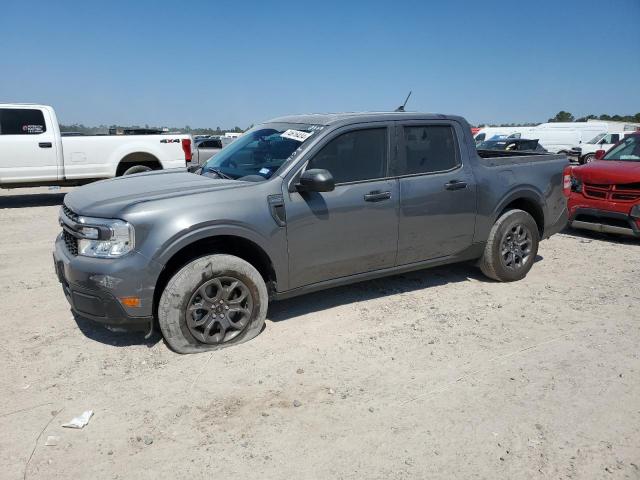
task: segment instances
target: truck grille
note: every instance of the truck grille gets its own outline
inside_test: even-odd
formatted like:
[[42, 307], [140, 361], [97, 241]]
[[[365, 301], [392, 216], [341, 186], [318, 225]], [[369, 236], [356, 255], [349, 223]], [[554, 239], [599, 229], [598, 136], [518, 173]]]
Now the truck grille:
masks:
[[640, 200], [640, 183], [624, 184], [593, 184], [585, 183], [583, 190], [585, 196], [589, 198], [600, 199], [622, 202], [631, 202]]
[[[63, 239], [66, 248], [69, 253], [74, 256], [78, 256], [78, 239], [63, 227]], [[73, 222], [77, 222], [80, 216], [74, 212], [65, 205], [63, 203], [62, 208], [62, 214]]]
[[73, 256], [77, 256], [78, 254], [78, 246], [77, 239], [65, 230], [63, 230], [63, 238], [65, 245], [67, 249]]

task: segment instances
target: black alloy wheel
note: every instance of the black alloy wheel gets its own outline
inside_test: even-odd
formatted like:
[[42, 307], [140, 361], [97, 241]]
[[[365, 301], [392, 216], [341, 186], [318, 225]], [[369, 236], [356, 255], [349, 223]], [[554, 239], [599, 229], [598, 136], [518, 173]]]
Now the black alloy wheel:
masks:
[[501, 260], [504, 267], [510, 270], [519, 270], [525, 267], [530, 260], [532, 248], [532, 234], [526, 225], [518, 223], [507, 230], [503, 237], [501, 244]]
[[203, 343], [215, 345], [228, 342], [242, 333], [249, 324], [253, 310], [253, 299], [249, 288], [239, 279], [229, 276], [219, 276], [208, 280], [200, 285], [192, 294], [185, 312], [186, 324], [191, 334], [198, 340]]

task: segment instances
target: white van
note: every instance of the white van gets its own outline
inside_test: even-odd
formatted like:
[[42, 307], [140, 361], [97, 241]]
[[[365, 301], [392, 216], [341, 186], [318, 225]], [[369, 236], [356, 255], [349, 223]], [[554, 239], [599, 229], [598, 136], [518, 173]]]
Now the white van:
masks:
[[602, 122], [549, 122], [530, 128], [527, 132], [523, 132], [522, 135], [538, 139], [540, 144], [544, 146], [548, 151], [555, 153], [560, 153], [571, 154], [572, 150], [592, 139], [597, 135], [608, 132], [608, 127], [606, 123]]
[[573, 154], [577, 157], [580, 164], [588, 163], [594, 160], [595, 154], [598, 150], [608, 150], [621, 140], [625, 139], [625, 135], [636, 133], [636, 131], [624, 131], [599, 134], [592, 139], [573, 149]]
[[478, 131], [474, 137], [476, 145], [484, 141], [489, 140], [495, 137], [505, 138], [509, 137], [514, 138], [520, 138], [520, 133], [523, 129], [531, 127], [484, 127]]

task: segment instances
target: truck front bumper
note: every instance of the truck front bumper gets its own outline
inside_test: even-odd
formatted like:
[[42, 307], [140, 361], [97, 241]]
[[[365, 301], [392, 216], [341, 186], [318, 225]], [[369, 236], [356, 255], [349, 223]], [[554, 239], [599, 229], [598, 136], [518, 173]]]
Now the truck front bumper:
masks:
[[[153, 300], [156, 281], [163, 266], [149, 260], [135, 251], [117, 259], [104, 259], [72, 255], [68, 250], [60, 233], [56, 240], [53, 254], [55, 271], [72, 310], [76, 315], [105, 325], [114, 326], [129, 330], [139, 330], [148, 329], [153, 319]], [[124, 305], [119, 298], [139, 298], [139, 306], [133, 307]]]

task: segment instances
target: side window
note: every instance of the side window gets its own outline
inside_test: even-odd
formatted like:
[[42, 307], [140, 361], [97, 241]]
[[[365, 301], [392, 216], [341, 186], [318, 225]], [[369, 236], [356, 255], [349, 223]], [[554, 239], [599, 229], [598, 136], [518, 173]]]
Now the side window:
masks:
[[456, 143], [453, 128], [449, 126], [434, 125], [434, 126], [404, 126], [404, 146], [405, 152], [404, 159], [398, 166], [397, 175], [406, 175], [436, 172], [450, 170], [459, 165]]
[[618, 142], [619, 140], [619, 134], [611, 134], [610, 142], [609, 143], [613, 144]]
[[480, 134], [478, 134], [475, 138], [476, 143], [479, 143], [485, 140], [486, 136], [485, 132]]
[[375, 128], [371, 129], [358, 130], [345, 133], [335, 138], [325, 145], [309, 162], [307, 169], [319, 168], [328, 170], [333, 176], [336, 184], [374, 179], [386, 177], [387, 151], [387, 128]]
[[23, 135], [40, 134], [46, 132], [46, 126], [43, 114], [41, 110], [33, 109], [0, 109], [0, 135]]

